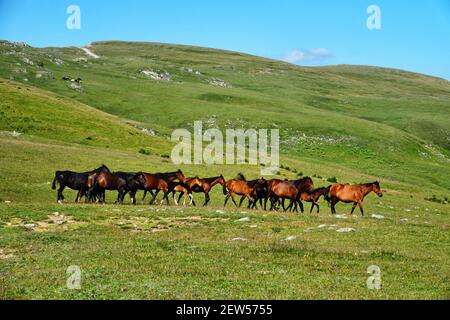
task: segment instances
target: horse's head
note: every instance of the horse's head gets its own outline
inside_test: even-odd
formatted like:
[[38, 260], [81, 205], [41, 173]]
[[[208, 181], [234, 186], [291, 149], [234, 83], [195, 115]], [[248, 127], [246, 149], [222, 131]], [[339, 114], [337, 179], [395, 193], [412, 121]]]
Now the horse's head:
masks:
[[223, 186], [225, 186], [226, 182], [226, 181], [223, 175], [220, 175], [219, 180], [218, 178], [218, 183], [222, 185]]
[[101, 164], [103, 165], [96, 170], [96, 171], [105, 173], [109, 173], [110, 171], [108, 167], [104, 164]]
[[185, 179], [185, 177], [181, 170], [179, 169], [176, 173], [175, 175], [178, 180], [180, 181], [184, 181]]
[[379, 181], [377, 181], [373, 183], [373, 189], [374, 193], [376, 193], [378, 197], [383, 197], [383, 193], [381, 189]]
[[134, 180], [141, 186], [145, 185], [146, 182], [145, 175], [143, 172], [140, 172], [136, 174], [133, 179]]
[[268, 185], [268, 180], [264, 179], [266, 178], [261, 177], [261, 178], [257, 180], [257, 184], [263, 187], [267, 187]]

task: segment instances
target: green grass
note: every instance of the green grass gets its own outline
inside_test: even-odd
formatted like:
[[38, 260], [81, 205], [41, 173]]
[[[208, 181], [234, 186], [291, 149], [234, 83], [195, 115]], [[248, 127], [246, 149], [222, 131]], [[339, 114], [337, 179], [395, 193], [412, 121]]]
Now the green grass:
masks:
[[[237, 53], [192, 47], [142, 43], [101, 42], [90, 48], [102, 58], [79, 63], [72, 60], [85, 56], [79, 48], [46, 48], [14, 47], [5, 41], [0, 44], [0, 299], [108, 299], [197, 299], [201, 298], [290, 299], [411, 299], [450, 299], [450, 205], [424, 199], [444, 199], [450, 196], [449, 136], [450, 88], [448, 81], [396, 70], [368, 67], [345, 66], [306, 68]], [[56, 193], [49, 188], [55, 171], [65, 169], [84, 171], [105, 163], [114, 170], [158, 172], [177, 169], [167, 157], [173, 145], [166, 139], [174, 128], [191, 128], [195, 120], [204, 120], [223, 128], [280, 128], [282, 139], [282, 168], [279, 177], [295, 178], [299, 173], [313, 177], [316, 186], [327, 186], [333, 181], [356, 183], [372, 181], [381, 176], [385, 196], [380, 199], [371, 194], [365, 202], [366, 217], [355, 216], [342, 219], [331, 216], [326, 203], [321, 202], [321, 214], [287, 214], [233, 209], [230, 205], [222, 214], [223, 196], [221, 188], [213, 190], [211, 208], [201, 208], [95, 205], [73, 205], [74, 191], [64, 191], [69, 203], [63, 206], [55, 204]], [[259, 167], [245, 165], [179, 166], [187, 176], [215, 176], [221, 173], [228, 179], [240, 172], [253, 179], [260, 176]], [[82, 269], [82, 289], [74, 292], [66, 288], [66, 268], [78, 264]], [[366, 269], [371, 265], [379, 265], [382, 273], [382, 291], [368, 290]], [[136, 74], [142, 67], [168, 71], [173, 78], [170, 82], [153, 81]], [[61, 76], [83, 77], [83, 93], [71, 90]], [[355, 228], [355, 232], [345, 233], [317, 227], [324, 224]], [[233, 88], [218, 88], [207, 83], [210, 78], [224, 79]], [[69, 222], [62, 225], [51, 223], [54, 211], [65, 215]], [[24, 226], [30, 222], [40, 225], [35, 231], [28, 231]], [[338, 204], [340, 214], [350, 212], [349, 205]], [[54, 76], [36, 78], [36, 73], [49, 71]], [[200, 71], [201, 75], [182, 71], [183, 67]], [[63, 66], [50, 61], [56, 57], [64, 60]], [[23, 63], [23, 56], [35, 62], [33, 66]], [[141, 128], [154, 129], [155, 135], [144, 133]], [[116, 195], [108, 191], [107, 199], [110, 204]], [[372, 214], [384, 215], [382, 220], [371, 218]], [[251, 222], [235, 222], [248, 216]], [[243, 237], [247, 241], [231, 241]]]

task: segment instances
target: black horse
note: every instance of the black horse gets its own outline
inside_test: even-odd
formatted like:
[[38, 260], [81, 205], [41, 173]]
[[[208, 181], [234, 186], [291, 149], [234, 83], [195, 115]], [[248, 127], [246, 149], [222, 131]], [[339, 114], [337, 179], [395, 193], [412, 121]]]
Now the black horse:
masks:
[[121, 201], [123, 202], [125, 196], [129, 193], [130, 195], [131, 200], [134, 205], [136, 204], [136, 194], [138, 190], [144, 190], [141, 186], [140, 182], [135, 178], [137, 174], [136, 172], [115, 172], [114, 174], [119, 177], [125, 180], [126, 181], [126, 185], [124, 193], [123, 193]]
[[83, 196], [87, 196], [87, 191], [93, 186], [89, 186], [88, 179], [90, 175], [97, 173], [106, 172], [110, 172], [109, 168], [103, 164], [102, 166], [94, 170], [89, 172], [79, 173], [71, 171], [56, 171], [54, 179], [52, 185], [52, 189], [56, 191], [57, 184], [59, 184], [59, 188], [57, 194], [57, 202], [64, 202], [64, 197], [63, 192], [66, 187], [69, 187], [70, 189], [78, 191], [78, 193], [75, 201], [78, 202]]

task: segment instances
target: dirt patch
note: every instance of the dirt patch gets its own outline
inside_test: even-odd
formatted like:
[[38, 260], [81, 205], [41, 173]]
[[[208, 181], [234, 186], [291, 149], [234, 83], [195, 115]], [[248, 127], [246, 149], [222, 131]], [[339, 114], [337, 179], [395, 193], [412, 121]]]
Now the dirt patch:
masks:
[[16, 251], [12, 250], [0, 248], [0, 260], [6, 260], [14, 258], [15, 256], [14, 254], [15, 252]]
[[103, 225], [113, 225], [123, 229], [128, 229], [135, 232], [149, 232], [153, 233], [167, 231], [174, 228], [194, 226], [209, 222], [228, 222], [230, 219], [222, 218], [205, 218], [200, 216], [178, 217], [157, 218], [137, 217], [134, 216], [125, 218], [113, 217], [102, 222]]
[[69, 216], [56, 212], [48, 215], [48, 219], [44, 221], [33, 222], [29, 223], [24, 223], [23, 219], [17, 218], [13, 218], [10, 222], [6, 223], [6, 227], [23, 228], [29, 231], [38, 232], [43, 232], [59, 230], [70, 230], [78, 228], [88, 223], [85, 222], [81, 222], [73, 220], [73, 217]]

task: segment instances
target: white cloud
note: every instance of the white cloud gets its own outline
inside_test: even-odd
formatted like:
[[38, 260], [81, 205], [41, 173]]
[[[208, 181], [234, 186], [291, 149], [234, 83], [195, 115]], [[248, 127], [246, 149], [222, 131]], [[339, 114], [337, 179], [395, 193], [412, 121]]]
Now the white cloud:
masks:
[[327, 48], [316, 48], [315, 49], [305, 50], [307, 51], [301, 50], [293, 50], [289, 52], [284, 56], [283, 60], [290, 63], [309, 62], [321, 62], [328, 59], [332, 57], [332, 55]]

